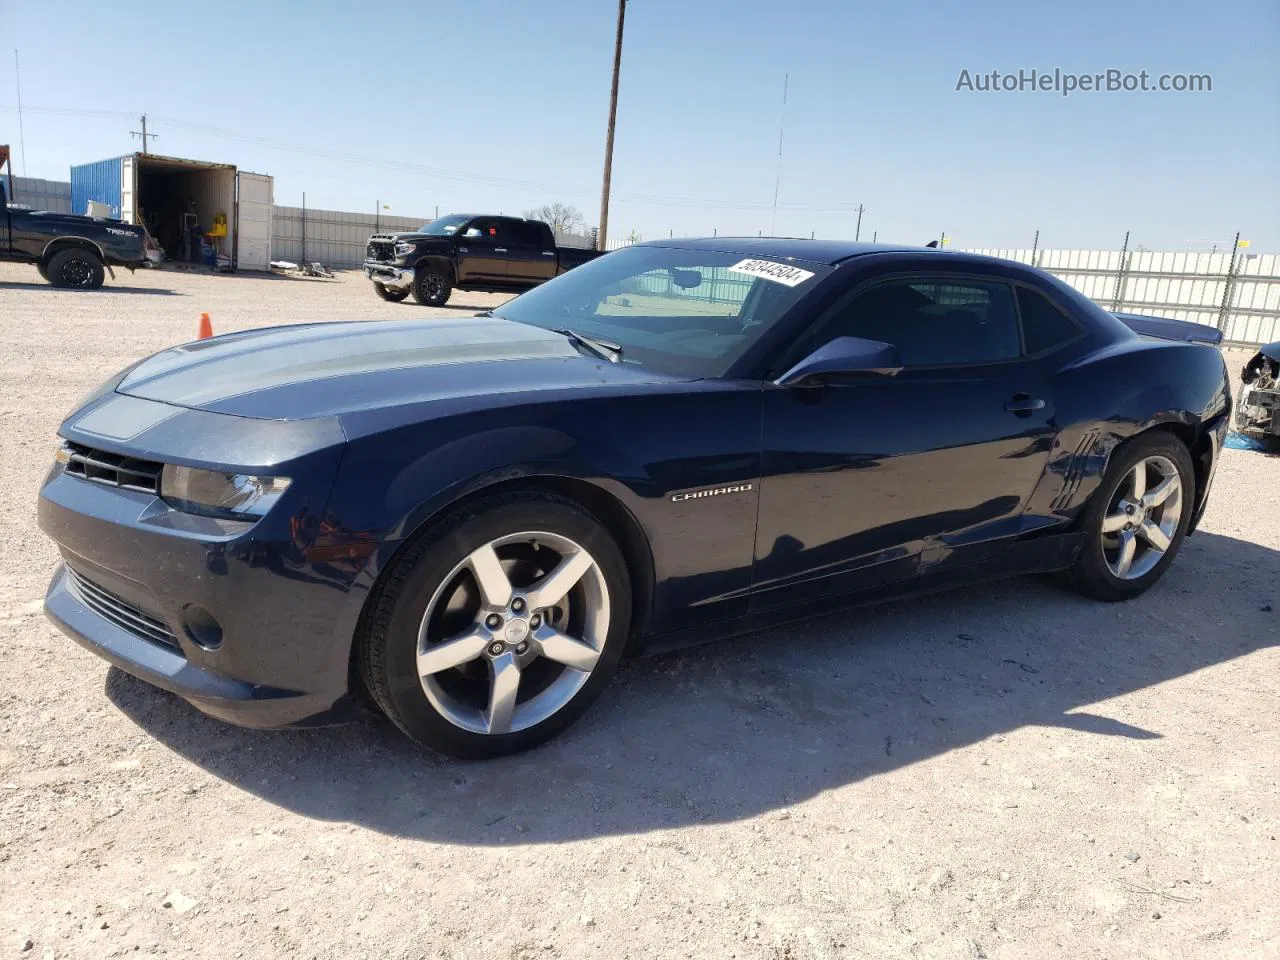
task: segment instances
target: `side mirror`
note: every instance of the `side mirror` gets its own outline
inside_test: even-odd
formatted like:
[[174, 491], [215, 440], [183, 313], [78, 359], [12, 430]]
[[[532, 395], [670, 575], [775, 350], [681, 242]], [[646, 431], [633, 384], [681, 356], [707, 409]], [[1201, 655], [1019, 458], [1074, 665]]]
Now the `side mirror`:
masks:
[[778, 386], [798, 386], [815, 385], [830, 377], [846, 375], [893, 376], [901, 371], [902, 363], [898, 348], [892, 344], [855, 337], [837, 337], [807, 356], [776, 380]]

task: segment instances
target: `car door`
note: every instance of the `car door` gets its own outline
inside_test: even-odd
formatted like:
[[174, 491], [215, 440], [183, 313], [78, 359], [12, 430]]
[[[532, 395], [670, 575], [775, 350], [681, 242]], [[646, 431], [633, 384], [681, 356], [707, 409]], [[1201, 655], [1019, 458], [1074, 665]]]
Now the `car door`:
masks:
[[875, 587], [994, 555], [1018, 533], [1021, 513], [1046, 466], [1053, 439], [1053, 406], [1040, 368], [1024, 356], [1012, 286], [997, 276], [972, 276], [936, 269], [862, 281], [826, 309], [791, 352], [796, 360], [837, 336], [856, 336], [897, 345], [904, 367], [896, 376], [860, 375], [814, 387], [765, 387], [762, 426], [762, 470], [752, 607], [760, 610], [807, 598]]
[[524, 286], [533, 286], [555, 277], [557, 268], [556, 251], [549, 228], [539, 222], [524, 220], [509, 220], [507, 224], [508, 239], [504, 256], [508, 282]]
[[464, 226], [457, 236], [457, 280], [459, 287], [471, 284], [503, 284], [506, 278], [505, 239], [501, 218], [491, 217], [477, 217]]

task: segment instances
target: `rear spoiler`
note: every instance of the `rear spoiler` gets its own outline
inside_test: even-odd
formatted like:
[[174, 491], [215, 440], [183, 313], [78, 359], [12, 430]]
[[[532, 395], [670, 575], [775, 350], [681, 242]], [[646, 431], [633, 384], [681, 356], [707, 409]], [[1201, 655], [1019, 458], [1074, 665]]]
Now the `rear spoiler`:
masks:
[[1159, 339], [1218, 345], [1223, 341], [1223, 333], [1219, 330], [1201, 323], [1127, 313], [1116, 312], [1115, 316], [1134, 332], [1140, 335]]

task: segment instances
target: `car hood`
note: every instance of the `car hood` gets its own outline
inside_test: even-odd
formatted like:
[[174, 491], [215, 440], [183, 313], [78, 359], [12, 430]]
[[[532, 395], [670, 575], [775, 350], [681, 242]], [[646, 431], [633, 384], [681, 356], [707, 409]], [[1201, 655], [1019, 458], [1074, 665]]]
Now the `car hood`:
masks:
[[451, 401], [458, 407], [508, 400], [513, 396], [670, 380], [662, 375], [582, 355], [564, 336], [534, 326], [483, 316], [412, 321], [340, 322], [269, 328], [196, 341], [160, 352], [131, 369], [115, 388], [117, 393], [184, 407], [253, 418], [278, 420], [311, 419], [432, 401]]

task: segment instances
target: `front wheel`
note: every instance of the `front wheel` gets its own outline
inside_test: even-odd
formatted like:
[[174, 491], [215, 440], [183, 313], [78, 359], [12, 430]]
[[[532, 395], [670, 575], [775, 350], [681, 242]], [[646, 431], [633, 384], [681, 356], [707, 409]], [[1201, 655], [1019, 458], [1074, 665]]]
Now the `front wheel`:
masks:
[[375, 282], [373, 285], [376, 295], [383, 300], [390, 302], [402, 302], [409, 294], [408, 288], [390, 288], [383, 284]]
[[425, 306], [441, 307], [446, 304], [450, 296], [452, 288], [448, 278], [439, 272], [422, 270], [416, 274], [412, 287], [413, 296], [416, 302]]
[[433, 750], [463, 759], [482, 759], [526, 750], [553, 737], [580, 716], [615, 674], [630, 626], [631, 588], [626, 566], [616, 542], [594, 516], [573, 502], [550, 493], [523, 491], [490, 496], [458, 509], [431, 528], [396, 563], [371, 600], [359, 641], [359, 661], [365, 685], [383, 712], [410, 737]]
[[1084, 516], [1085, 543], [1070, 574], [1076, 588], [1088, 596], [1105, 601], [1126, 600], [1144, 593], [1165, 573], [1185, 538], [1193, 508], [1195, 485], [1193, 466], [1186, 446], [1170, 433], [1158, 432], [1134, 438], [1118, 450]]

